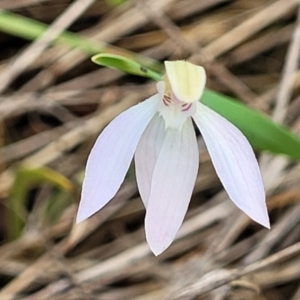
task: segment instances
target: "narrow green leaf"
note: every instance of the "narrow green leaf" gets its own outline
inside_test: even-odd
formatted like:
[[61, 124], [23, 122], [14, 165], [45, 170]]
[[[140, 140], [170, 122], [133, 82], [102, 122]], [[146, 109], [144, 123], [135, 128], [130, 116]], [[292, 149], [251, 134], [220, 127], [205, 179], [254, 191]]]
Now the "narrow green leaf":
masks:
[[206, 89], [203, 96], [200, 101], [224, 117], [240, 129], [248, 139], [251, 144], [255, 149], [268, 151], [277, 154], [284, 154], [295, 160], [300, 160], [300, 139], [286, 128], [285, 127], [275, 123], [270, 119], [238, 102], [231, 98]]
[[139, 76], [150, 78], [154, 80], [161, 80], [162, 76], [159, 74], [149, 69], [135, 61], [134, 61], [123, 56], [112, 54], [102, 53], [96, 55], [92, 57], [92, 61], [97, 64], [103, 66], [113, 68], [124, 72], [127, 73]]
[[59, 189], [54, 189], [48, 196], [45, 200], [45, 202], [40, 205], [37, 212], [35, 212], [39, 215], [37, 216], [41, 221], [44, 224], [46, 224], [46, 226], [50, 224], [54, 224], [61, 216], [69, 206], [73, 203], [74, 199], [72, 198], [70, 193], [65, 190]]
[[27, 215], [27, 211], [25, 205], [27, 194], [30, 188], [37, 184], [44, 183], [49, 183], [60, 188], [61, 189], [70, 192], [73, 187], [71, 182], [65, 177], [59, 173], [45, 167], [34, 168], [21, 166], [22, 167], [17, 168], [15, 178], [13, 185], [10, 190], [9, 201], [11, 208], [9, 211], [8, 219], [9, 237], [11, 240], [16, 238], [20, 235], [26, 219]]
[[[154, 70], [159, 72], [163, 71], [162, 64], [148, 57], [111, 45], [98, 41], [86, 38], [78, 34], [67, 31], [65, 31], [52, 43], [63, 45], [71, 48], [75, 48], [88, 54], [89, 55], [95, 55], [103, 52], [117, 54], [138, 62], [145, 66], [150, 67]], [[49, 26], [41, 22], [7, 11], [0, 9], [0, 31], [29, 40], [35, 40], [42, 36], [46, 31]]]

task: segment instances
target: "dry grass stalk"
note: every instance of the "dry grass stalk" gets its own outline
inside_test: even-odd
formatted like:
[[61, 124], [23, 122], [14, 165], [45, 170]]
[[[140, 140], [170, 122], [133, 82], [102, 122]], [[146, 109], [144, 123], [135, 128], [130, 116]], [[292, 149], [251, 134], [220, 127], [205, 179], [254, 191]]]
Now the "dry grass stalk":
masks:
[[[67, 205], [56, 212], [57, 220], [49, 220], [47, 203], [61, 201], [55, 190], [48, 186], [38, 185], [32, 194], [28, 194], [28, 213], [23, 231], [18, 239], [9, 241], [3, 238], [0, 250], [0, 299], [9, 300], [135, 299], [140, 300], [154, 299], [254, 300], [297, 300], [300, 296], [299, 196], [299, 167], [285, 158], [261, 156], [261, 164], [269, 200], [268, 205], [272, 221], [272, 231], [265, 230], [253, 223], [230, 203], [217, 178], [200, 136], [200, 170], [189, 212], [174, 244], [162, 255], [155, 259], [145, 242], [143, 227], [144, 210], [137, 193], [137, 189], [131, 174], [113, 201], [93, 217], [78, 226], [73, 224], [79, 198], [80, 178], [91, 143], [106, 124], [122, 111], [154, 93], [154, 85], [114, 71], [93, 66], [87, 54], [61, 46], [50, 45], [51, 40], [74, 22], [71, 28], [86, 37], [137, 51], [159, 60], [170, 59], [188, 59], [205, 65], [209, 74], [209, 87], [235, 96], [276, 119], [289, 125], [294, 132], [299, 133], [300, 124], [299, 85], [299, 27], [297, 19], [298, 0], [255, 1], [239, 0], [235, 1], [217, 0], [204, 1], [176, 0], [144, 2], [140, 1], [129, 1], [113, 8], [108, 1], [62, 1], [5, 0], [0, 2], [1, 8], [14, 10], [51, 24], [48, 33], [39, 41], [28, 43], [22, 53], [19, 39], [1, 35], [1, 73], [6, 79], [1, 82], [2, 94], [0, 98], [1, 139], [5, 143], [0, 152], [1, 159], [0, 192], [2, 199], [1, 215], [7, 217], [9, 191], [15, 177], [14, 163], [48, 166], [70, 178], [76, 187]], [[1, 231], [5, 236], [10, 228], [1, 220]], [[16, 69], [8, 69], [12, 61], [21, 62]], [[286, 84], [287, 79], [295, 84]]]

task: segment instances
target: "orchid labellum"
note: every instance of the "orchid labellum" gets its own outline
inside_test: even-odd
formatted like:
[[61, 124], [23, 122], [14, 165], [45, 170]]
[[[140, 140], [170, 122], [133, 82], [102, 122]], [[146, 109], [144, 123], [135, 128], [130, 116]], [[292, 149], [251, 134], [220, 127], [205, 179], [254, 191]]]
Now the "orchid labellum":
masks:
[[83, 221], [99, 210], [113, 198], [122, 184], [133, 157], [135, 161], [137, 183], [141, 198], [146, 209], [145, 226], [146, 238], [151, 249], [155, 255], [162, 253], [172, 242], [183, 221], [191, 198], [199, 167], [199, 155], [195, 131], [193, 125], [192, 119], [198, 128], [205, 142], [217, 174], [230, 198], [237, 206], [251, 218], [269, 229], [269, 222], [265, 199], [265, 193], [257, 161], [250, 145], [244, 136], [234, 125], [199, 101], [203, 92], [206, 80], [205, 70], [201, 67], [184, 61], [165, 61], [166, 74], [163, 81], [157, 83], [158, 93], [139, 104], [132, 107], [122, 113], [107, 126], [98, 138], [89, 156], [82, 191], [82, 195], [77, 218], [77, 222]]

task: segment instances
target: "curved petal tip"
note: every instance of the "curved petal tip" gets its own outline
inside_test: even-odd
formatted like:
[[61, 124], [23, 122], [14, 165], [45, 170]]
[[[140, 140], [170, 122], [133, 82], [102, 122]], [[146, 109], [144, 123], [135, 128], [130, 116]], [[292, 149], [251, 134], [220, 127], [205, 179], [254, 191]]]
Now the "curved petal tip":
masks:
[[[148, 244], [151, 250], [155, 256], [157, 256], [164, 252], [171, 244], [173, 240], [173, 237], [164, 236], [163, 238], [159, 239], [158, 240], [157, 236], [153, 235], [153, 230], [151, 230], [145, 223], [146, 239]], [[148, 233], [151, 232], [151, 234]]]

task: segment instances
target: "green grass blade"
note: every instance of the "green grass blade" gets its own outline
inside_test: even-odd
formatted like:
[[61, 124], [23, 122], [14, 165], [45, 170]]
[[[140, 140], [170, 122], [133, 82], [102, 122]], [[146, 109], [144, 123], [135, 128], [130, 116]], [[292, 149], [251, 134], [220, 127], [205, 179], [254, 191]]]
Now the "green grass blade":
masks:
[[70, 192], [73, 188], [72, 182], [65, 177], [59, 173], [52, 170], [46, 167], [32, 168], [22, 166], [16, 169], [16, 174], [14, 183], [10, 191], [9, 201], [11, 208], [8, 215], [8, 224], [7, 228], [9, 228], [9, 239], [12, 240], [16, 238], [20, 235], [24, 225], [27, 216], [26, 203], [27, 194], [30, 189], [38, 184], [44, 183], [48, 183], [61, 189], [65, 191]]
[[[74, 33], [65, 31], [53, 42], [56, 44], [60, 44], [72, 48], [76, 48], [86, 53], [90, 56], [103, 52], [120, 55], [126, 57], [158, 72], [162, 72], [163, 69], [161, 64], [151, 58], [134, 53], [130, 51], [86, 38]], [[0, 31], [29, 40], [33, 40], [37, 39], [45, 33], [48, 27], [48, 25], [38, 21], [15, 14], [4, 10], [0, 10]]]

